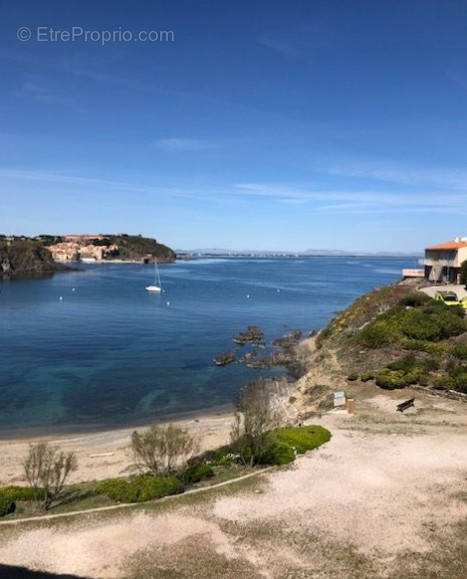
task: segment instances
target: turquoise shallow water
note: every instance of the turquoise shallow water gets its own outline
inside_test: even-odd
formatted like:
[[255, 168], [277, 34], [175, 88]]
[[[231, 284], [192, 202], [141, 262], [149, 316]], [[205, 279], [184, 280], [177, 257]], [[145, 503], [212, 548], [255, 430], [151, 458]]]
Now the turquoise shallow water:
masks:
[[164, 293], [152, 296], [143, 287], [152, 281], [153, 267], [135, 264], [82, 265], [80, 271], [40, 279], [18, 280], [0, 283], [1, 332], [0, 337], [0, 434], [6, 435], [17, 429], [38, 428], [42, 431], [103, 428], [136, 424], [153, 418], [211, 408], [229, 403], [242, 385], [259, 372], [236, 365], [216, 369], [210, 362], [214, 355], [233, 346], [231, 337], [250, 323], [262, 326], [269, 341], [295, 327], [307, 331], [320, 328], [357, 297], [373, 288], [399, 279], [402, 267], [417, 267], [416, 258], [345, 258], [271, 259], [216, 259], [179, 262], [160, 267]]

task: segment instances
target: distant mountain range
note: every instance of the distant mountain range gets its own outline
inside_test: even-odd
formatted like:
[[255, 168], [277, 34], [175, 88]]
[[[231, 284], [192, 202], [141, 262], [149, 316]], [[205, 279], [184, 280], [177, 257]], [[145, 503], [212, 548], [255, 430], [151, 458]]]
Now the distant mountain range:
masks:
[[302, 251], [272, 250], [252, 250], [248, 249], [242, 250], [237, 250], [217, 248], [197, 248], [189, 250], [177, 249], [176, 252], [178, 256], [195, 256], [199, 257], [204, 256], [228, 257], [253, 256], [257, 257], [278, 256], [322, 256], [324, 257], [329, 256], [359, 256], [394, 257], [418, 257], [424, 254], [421, 252], [385, 252], [387, 251], [374, 252], [338, 250], [324, 249], [309, 249]]

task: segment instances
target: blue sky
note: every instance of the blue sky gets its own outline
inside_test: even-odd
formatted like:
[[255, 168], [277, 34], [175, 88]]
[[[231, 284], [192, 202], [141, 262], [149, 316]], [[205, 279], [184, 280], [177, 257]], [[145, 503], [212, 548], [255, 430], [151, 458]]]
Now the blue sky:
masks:
[[[0, 231], [8, 233], [124, 232], [149, 234], [176, 248], [215, 247], [300, 250], [310, 248], [413, 251], [457, 235], [467, 235], [467, 156], [467, 6], [465, 1], [361, 1], [311, 0], [214, 2], [179, 0], [146, 2], [2, 1], [1, 5], [0, 72]], [[173, 31], [173, 40], [154, 42], [121, 42], [37, 40], [38, 26], [42, 30], [125, 31]], [[19, 26], [31, 30], [31, 41], [16, 40]]]

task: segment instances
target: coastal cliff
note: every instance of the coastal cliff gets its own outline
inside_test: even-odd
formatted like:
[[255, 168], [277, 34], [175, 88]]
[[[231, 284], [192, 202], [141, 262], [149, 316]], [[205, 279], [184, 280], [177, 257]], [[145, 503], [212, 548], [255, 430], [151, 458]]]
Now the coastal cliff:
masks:
[[51, 274], [58, 271], [63, 271], [68, 268], [55, 262], [50, 251], [40, 242], [32, 239], [24, 238], [16, 238], [10, 239], [4, 238], [0, 240], [0, 276], [12, 277], [26, 275], [38, 275]]
[[156, 260], [160, 263], [169, 263], [175, 261], [176, 255], [172, 249], [152, 238], [148, 238], [137, 235], [117, 234], [74, 235], [54, 236], [45, 234], [32, 238], [21, 236], [0, 236], [0, 277], [32, 276], [48, 274], [71, 269], [63, 264], [82, 260], [105, 261], [129, 261], [150, 262]]

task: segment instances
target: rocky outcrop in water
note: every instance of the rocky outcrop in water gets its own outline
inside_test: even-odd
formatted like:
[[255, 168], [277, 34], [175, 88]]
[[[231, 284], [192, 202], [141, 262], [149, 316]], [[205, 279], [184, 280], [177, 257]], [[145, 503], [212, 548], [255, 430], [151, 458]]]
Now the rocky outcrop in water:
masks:
[[260, 328], [256, 326], [248, 326], [246, 330], [238, 334], [232, 339], [235, 343], [242, 346], [248, 343], [257, 345], [262, 344], [264, 336], [264, 332]]
[[229, 350], [225, 352], [224, 352], [213, 358], [213, 361], [214, 365], [219, 366], [224, 366], [232, 363], [236, 361], [236, 354], [234, 350]]

